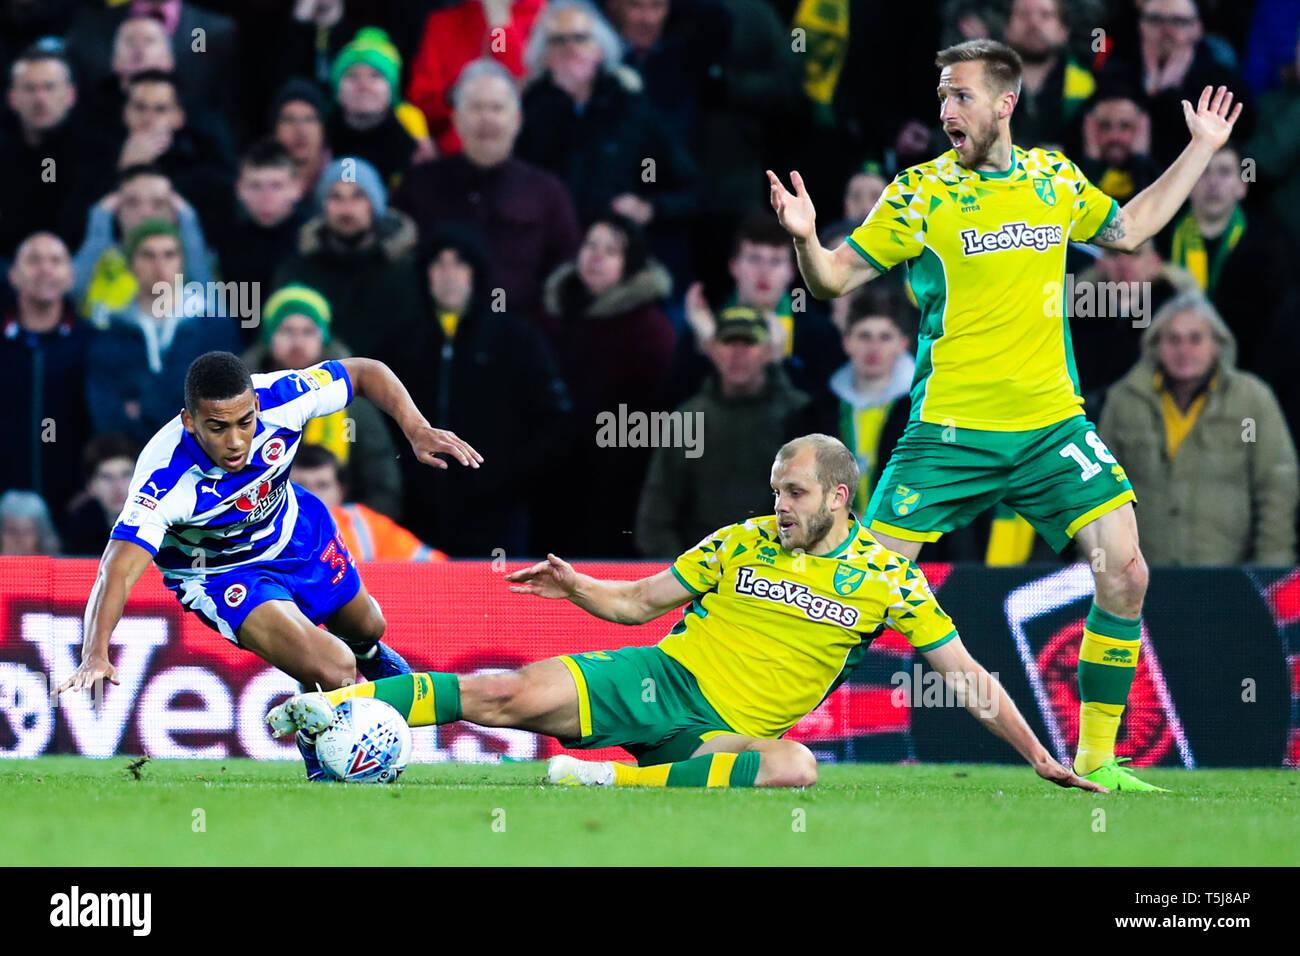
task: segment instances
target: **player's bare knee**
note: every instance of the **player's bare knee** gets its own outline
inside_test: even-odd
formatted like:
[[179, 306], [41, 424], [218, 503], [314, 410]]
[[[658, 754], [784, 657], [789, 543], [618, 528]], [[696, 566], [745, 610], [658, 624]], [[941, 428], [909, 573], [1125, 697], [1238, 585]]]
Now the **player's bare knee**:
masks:
[[816, 759], [811, 752], [801, 744], [796, 744], [791, 754], [791, 764], [790, 771], [792, 782], [788, 785], [798, 787], [811, 787], [817, 783], [818, 771]]
[[1110, 569], [1107, 573], [1096, 575], [1097, 591], [1108, 607], [1121, 609], [1124, 615], [1135, 617], [1140, 614], [1149, 581], [1149, 570], [1140, 553], [1136, 553], [1119, 567]]
[[[517, 670], [504, 673], [475, 676], [469, 689], [475, 701], [475, 722], [486, 726], [501, 726], [511, 724], [517, 717], [518, 704], [527, 683]], [[466, 697], [466, 685], [462, 680], [462, 698]]]
[[1141, 609], [1141, 603], [1147, 594], [1147, 585], [1152, 576], [1140, 551], [1135, 551], [1122, 563], [1096, 572], [1097, 596], [1103, 598], [1109, 606], [1129, 607], [1133, 609]]
[[1149, 583], [1149, 569], [1142, 555], [1139, 551], [1128, 564], [1125, 569], [1125, 579], [1129, 596], [1135, 599], [1139, 605], [1144, 597]]
[[760, 786], [795, 788], [815, 786], [818, 777], [816, 760], [810, 750], [801, 744], [791, 742], [789, 747], [763, 752], [760, 761], [759, 779], [755, 782]]
[[335, 641], [331, 647], [331, 652], [322, 664], [323, 678], [321, 682], [322, 689], [329, 690], [356, 683], [356, 659], [352, 650], [341, 642]]
[[299, 680], [308, 688], [314, 690], [318, 687], [325, 692], [356, 683], [356, 660], [350, 649], [341, 644], [337, 649], [333, 648], [313, 659], [304, 672], [297, 675]]
[[386, 631], [386, 621], [376, 606], [366, 619], [363, 629], [363, 635], [366, 640], [379, 642], [383, 637]]

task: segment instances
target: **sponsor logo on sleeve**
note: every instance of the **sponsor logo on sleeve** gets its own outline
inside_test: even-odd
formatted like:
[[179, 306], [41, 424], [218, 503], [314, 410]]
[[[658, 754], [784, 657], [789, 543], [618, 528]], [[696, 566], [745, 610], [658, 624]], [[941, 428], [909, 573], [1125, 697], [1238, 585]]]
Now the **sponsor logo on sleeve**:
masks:
[[135, 496], [132, 503], [141, 506], [150, 510], [155, 510], [158, 503], [157, 499], [144, 493], [140, 493]]
[[311, 390], [317, 390], [334, 382], [334, 378], [328, 369], [321, 368], [304, 369], [297, 373], [297, 377]]

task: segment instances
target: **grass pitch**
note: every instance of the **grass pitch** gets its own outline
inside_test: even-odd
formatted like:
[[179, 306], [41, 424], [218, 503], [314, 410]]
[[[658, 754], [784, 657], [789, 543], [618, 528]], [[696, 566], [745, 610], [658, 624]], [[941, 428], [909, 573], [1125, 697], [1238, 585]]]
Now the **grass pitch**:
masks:
[[1300, 774], [1286, 770], [1144, 771], [1143, 777], [1175, 791], [1169, 794], [1100, 795], [1059, 789], [1039, 780], [1028, 768], [984, 765], [824, 765], [818, 787], [806, 791], [564, 788], [540, 787], [543, 764], [413, 765], [394, 786], [308, 784], [297, 762], [213, 761], [148, 761], [132, 773], [129, 759], [46, 758], [0, 762], [0, 864], [11, 865], [605, 865], [1295, 865], [1300, 863]]

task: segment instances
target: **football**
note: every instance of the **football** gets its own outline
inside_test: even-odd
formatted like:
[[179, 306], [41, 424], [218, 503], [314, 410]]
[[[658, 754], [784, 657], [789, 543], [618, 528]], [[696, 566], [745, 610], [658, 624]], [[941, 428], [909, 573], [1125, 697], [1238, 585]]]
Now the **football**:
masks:
[[397, 779], [410, 759], [412, 744], [410, 729], [399, 713], [391, 705], [372, 698], [360, 697], [346, 700], [336, 707], [334, 723], [316, 737], [317, 753], [323, 767], [331, 779], [349, 783], [389, 783]]

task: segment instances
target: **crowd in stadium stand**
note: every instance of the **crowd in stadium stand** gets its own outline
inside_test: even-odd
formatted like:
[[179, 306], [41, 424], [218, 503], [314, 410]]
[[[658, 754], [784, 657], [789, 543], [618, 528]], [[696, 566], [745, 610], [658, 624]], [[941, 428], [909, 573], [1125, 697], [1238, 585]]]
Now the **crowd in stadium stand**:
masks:
[[[988, 35], [1018, 50], [1026, 70], [1011, 129], [1017, 146], [1063, 149], [1100, 188], [1123, 204], [1153, 181], [1188, 141], [1180, 101], [1223, 83], [1247, 106], [1233, 136], [1164, 233], [1130, 254], [1072, 243], [1066, 265], [1074, 290], [1117, 288], [1121, 316], [1076, 315], [1070, 326], [1085, 407], [1135, 486], [1143, 546], [1152, 564], [1295, 563], [1299, 490], [1293, 435], [1300, 433], [1300, 285], [1292, 264], [1300, 233], [1300, 5], [1292, 0], [688, 0], [285, 0], [0, 0], [0, 58], [7, 95], [0, 135], [0, 382], [7, 422], [0, 468], [0, 553], [99, 554], [123, 502], [138, 449], [181, 408], [186, 366], [208, 349], [236, 350], [255, 373], [361, 354], [390, 364], [433, 425], [454, 430], [487, 457], [481, 471], [421, 467], [392, 422], [365, 399], [308, 427], [292, 477], [325, 498], [358, 557], [412, 560], [559, 553], [571, 557], [672, 557], [718, 526], [772, 510], [766, 475], [776, 447], [811, 430], [840, 435], [860, 461], [859, 514], [906, 421], [919, 315], [903, 268], [835, 302], [816, 302], [801, 285], [791, 243], [770, 209], [764, 170], [800, 170], [818, 207], [820, 239], [837, 246], [867, 214], [895, 173], [949, 149], [936, 121], [934, 52], [943, 45]], [[1013, 563], [1052, 555], [1012, 511], [999, 509], [927, 549], [926, 558]], [[638, 413], [674, 411], [686, 433], [702, 413], [704, 454], [629, 438]], [[602, 441], [602, 417], [622, 432]]]

